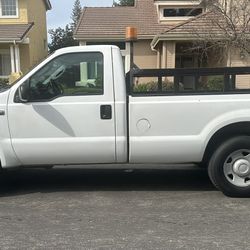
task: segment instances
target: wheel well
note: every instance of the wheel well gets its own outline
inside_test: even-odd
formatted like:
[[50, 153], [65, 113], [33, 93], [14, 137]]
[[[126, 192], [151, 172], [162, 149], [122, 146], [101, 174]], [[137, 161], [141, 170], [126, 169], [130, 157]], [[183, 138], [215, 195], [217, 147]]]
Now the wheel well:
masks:
[[226, 126], [217, 131], [210, 139], [206, 147], [202, 162], [205, 163], [207, 163], [212, 155], [215, 149], [224, 141], [230, 138], [241, 135], [246, 135], [250, 136], [250, 122], [237, 122], [239, 123], [234, 123]]

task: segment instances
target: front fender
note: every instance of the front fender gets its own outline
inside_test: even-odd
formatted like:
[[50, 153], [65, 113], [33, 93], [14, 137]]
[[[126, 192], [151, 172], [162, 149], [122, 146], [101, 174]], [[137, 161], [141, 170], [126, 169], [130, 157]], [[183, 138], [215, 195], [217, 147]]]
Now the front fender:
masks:
[[8, 111], [7, 107], [8, 99], [10, 91], [8, 89], [7, 91], [0, 93], [0, 109], [1, 113], [0, 118], [0, 153], [1, 167], [4, 168], [16, 167], [21, 165], [20, 161], [17, 158], [12, 146], [11, 142], [11, 138], [9, 129], [8, 118]]

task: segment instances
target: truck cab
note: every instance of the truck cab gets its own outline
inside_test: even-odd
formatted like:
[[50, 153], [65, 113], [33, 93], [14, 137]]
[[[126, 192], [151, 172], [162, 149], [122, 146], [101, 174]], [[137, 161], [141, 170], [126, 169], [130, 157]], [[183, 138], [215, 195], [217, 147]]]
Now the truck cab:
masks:
[[109, 46], [75, 47], [57, 51], [20, 80], [10, 89], [8, 106], [7, 111], [8, 115], [9, 131], [11, 138], [11, 142], [18, 164], [27, 165], [102, 163], [108, 163], [125, 162], [127, 156], [125, 111], [126, 105], [126, 96], [123, 67], [119, 50]]

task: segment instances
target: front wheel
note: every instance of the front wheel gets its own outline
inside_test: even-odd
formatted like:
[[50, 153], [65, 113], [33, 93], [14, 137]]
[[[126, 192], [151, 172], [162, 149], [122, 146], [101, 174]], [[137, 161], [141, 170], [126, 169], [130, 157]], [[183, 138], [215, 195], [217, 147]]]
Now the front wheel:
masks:
[[209, 176], [214, 185], [226, 195], [232, 197], [250, 197], [250, 136], [238, 136], [228, 140], [219, 146], [215, 151], [211, 158], [209, 163], [208, 170]]

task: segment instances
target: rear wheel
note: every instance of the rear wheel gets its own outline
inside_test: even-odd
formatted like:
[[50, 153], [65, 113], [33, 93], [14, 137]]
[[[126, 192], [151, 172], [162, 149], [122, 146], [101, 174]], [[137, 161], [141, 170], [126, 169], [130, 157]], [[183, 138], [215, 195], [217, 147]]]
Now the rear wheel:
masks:
[[238, 136], [228, 140], [219, 146], [211, 157], [208, 168], [208, 172], [211, 180], [215, 186], [225, 194], [225, 195], [233, 197], [250, 197], [250, 136]]

